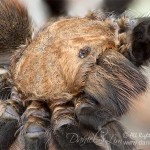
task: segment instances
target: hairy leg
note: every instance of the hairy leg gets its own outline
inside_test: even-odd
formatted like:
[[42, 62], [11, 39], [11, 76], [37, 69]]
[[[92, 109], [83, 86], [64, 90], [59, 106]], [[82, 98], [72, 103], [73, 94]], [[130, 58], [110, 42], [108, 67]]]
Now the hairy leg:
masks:
[[0, 65], [0, 98], [1, 100], [5, 100], [10, 99], [12, 86], [10, 82], [10, 75], [8, 71], [2, 67]]
[[0, 101], [0, 149], [9, 149], [9, 148], [14, 141], [17, 136], [16, 132], [19, 128], [20, 115], [23, 113], [24, 109], [21, 102], [17, 99], [17, 93], [13, 92], [12, 91], [13, 95], [12, 94], [11, 99], [6, 101]]
[[137, 66], [145, 65], [148, 61], [150, 57], [150, 20], [146, 20], [144, 21], [143, 21], [136, 26], [133, 30], [132, 37], [132, 53], [133, 59], [131, 61]]
[[[90, 73], [87, 79], [86, 84], [83, 90], [83, 93], [79, 96], [75, 102], [75, 109], [77, 118], [81, 124], [92, 129], [97, 132], [107, 126], [106, 131], [109, 131], [105, 137], [108, 142], [110, 141], [112, 136], [121, 141], [121, 144], [116, 144], [110, 142], [111, 148], [116, 150], [117, 149], [135, 149], [131, 140], [126, 134], [121, 124], [116, 120], [120, 117], [127, 112], [132, 105], [132, 103], [136, 98], [137, 95], [140, 94], [146, 90], [147, 85], [145, 77], [141, 73], [132, 63], [127, 60], [124, 56], [117, 52], [109, 50], [100, 55], [97, 61], [97, 66], [95, 66], [94, 71]], [[122, 143], [126, 141], [126, 144]]]
[[90, 144], [89, 142], [87, 142], [83, 144], [81, 141], [87, 137], [84, 137], [82, 133], [82, 132], [79, 127], [79, 126], [75, 120], [74, 108], [72, 105], [68, 104], [64, 105], [60, 104], [60, 105], [51, 106], [52, 111], [53, 110], [52, 114], [52, 118], [51, 120], [53, 127], [53, 134], [56, 141], [59, 146], [60, 144], [61, 149], [64, 150], [85, 150], [103, 150], [103, 148], [95, 145], [91, 140]]
[[24, 136], [25, 144], [25, 149], [28, 150], [48, 150], [48, 138], [46, 134], [50, 126], [50, 112], [45, 103], [37, 101], [32, 101], [30, 105], [27, 108], [25, 112], [22, 117], [23, 121], [23, 125], [21, 131], [21, 132]]
[[78, 121], [85, 126], [91, 130], [91, 129], [96, 133], [94, 134], [100, 136], [100, 138], [103, 138], [109, 143], [112, 150], [133, 150], [134, 148], [134, 146], [131, 139], [129, 138], [124, 130], [123, 126], [116, 120], [117, 118], [113, 112], [108, 108], [104, 106], [101, 106], [95, 103], [95, 100], [93, 100], [88, 96], [82, 96], [75, 101], [75, 105], [76, 107], [75, 109]]

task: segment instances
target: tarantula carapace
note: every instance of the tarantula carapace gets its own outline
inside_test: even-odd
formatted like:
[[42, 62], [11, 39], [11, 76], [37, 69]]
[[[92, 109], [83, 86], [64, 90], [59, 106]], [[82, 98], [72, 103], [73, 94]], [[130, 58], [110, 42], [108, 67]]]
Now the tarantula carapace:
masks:
[[[0, 150], [12, 150], [18, 143], [12, 144], [17, 137], [23, 136], [22, 147], [17, 149], [38, 150], [44, 150], [48, 149], [53, 150], [101, 150], [106, 149], [102, 143], [97, 143], [93, 140], [82, 142], [86, 137], [90, 137], [94, 134], [97, 138], [106, 140], [109, 147], [113, 150], [129, 150], [134, 149], [131, 139], [126, 134], [122, 126], [119, 122], [119, 118], [128, 111], [134, 99], [140, 94], [145, 91], [147, 86], [145, 78], [134, 64], [138, 64], [131, 50], [132, 46], [131, 37], [132, 30], [130, 22], [125, 16], [114, 20], [111, 16], [105, 18], [99, 14], [92, 14], [84, 18], [62, 18], [55, 22], [51, 22], [41, 31], [33, 36], [32, 31], [31, 23], [26, 10], [22, 5], [15, 0], [8, 0], [1, 2], [0, 9], [0, 50], [4, 52], [8, 50], [16, 50], [11, 60], [10, 72], [1, 76], [1, 89], [9, 85], [11, 92], [10, 99], [0, 102]], [[122, 142], [116, 143], [112, 143], [112, 136]], [[107, 131], [106, 136], [102, 136], [103, 132], [99, 131]], [[8, 84], [3, 84], [6, 80]]]

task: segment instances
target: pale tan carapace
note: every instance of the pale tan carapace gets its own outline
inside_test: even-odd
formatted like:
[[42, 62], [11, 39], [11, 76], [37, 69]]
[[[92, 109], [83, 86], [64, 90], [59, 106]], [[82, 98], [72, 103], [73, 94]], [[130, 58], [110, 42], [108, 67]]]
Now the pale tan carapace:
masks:
[[[85, 84], [88, 73], [96, 63], [96, 60], [100, 54], [109, 49], [123, 52], [129, 49], [130, 44], [129, 40], [127, 36], [128, 32], [120, 33], [120, 25], [124, 28], [128, 28], [128, 19], [124, 17], [115, 21], [112, 17], [105, 19], [95, 19], [92, 14], [91, 17], [79, 18], [63, 19], [56, 22], [51, 25], [48, 25], [24, 50], [20, 51], [15, 54], [12, 62], [13, 74], [15, 85], [22, 93], [28, 99], [49, 99], [53, 100], [62, 99], [70, 99], [80, 91]], [[86, 47], [90, 47], [90, 52], [84, 58], [80, 57], [80, 51]]]

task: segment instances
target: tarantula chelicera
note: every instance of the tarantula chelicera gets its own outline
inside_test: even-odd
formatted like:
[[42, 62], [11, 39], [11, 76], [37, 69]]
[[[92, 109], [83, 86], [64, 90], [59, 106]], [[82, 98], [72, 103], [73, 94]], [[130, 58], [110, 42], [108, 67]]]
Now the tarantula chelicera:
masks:
[[[93, 140], [82, 142], [87, 137], [91, 137], [94, 133], [97, 138], [106, 140], [109, 147], [113, 150], [130, 150], [135, 148], [130, 139], [126, 134], [122, 126], [119, 122], [119, 118], [128, 111], [134, 99], [140, 94], [145, 91], [147, 86], [145, 77], [141, 73], [135, 65], [140, 63], [137, 55], [139, 51], [135, 48], [133, 54], [132, 47], [132, 26], [126, 17], [122, 17], [115, 20], [113, 17], [106, 17], [96, 14], [92, 14], [84, 18], [64, 18], [52, 23], [51, 22], [41, 31], [33, 36], [32, 29], [32, 25], [26, 9], [19, 3], [15, 0], [7, 0], [0, 3], [0, 51], [5, 53], [9, 50], [16, 51], [11, 60], [9, 72], [1, 76], [1, 89], [5, 89], [9, 86], [10, 98], [0, 102], [0, 150], [11, 150], [21, 142], [21, 149], [32, 150], [44, 150], [48, 149], [53, 150], [103, 150], [107, 148], [102, 143], [98, 143]], [[112, 136], [119, 140], [119, 143], [113, 143]], [[98, 131], [107, 131], [103, 137], [103, 132]], [[143, 62], [145, 57], [141, 57]], [[24, 137], [20, 140], [18, 137]]]

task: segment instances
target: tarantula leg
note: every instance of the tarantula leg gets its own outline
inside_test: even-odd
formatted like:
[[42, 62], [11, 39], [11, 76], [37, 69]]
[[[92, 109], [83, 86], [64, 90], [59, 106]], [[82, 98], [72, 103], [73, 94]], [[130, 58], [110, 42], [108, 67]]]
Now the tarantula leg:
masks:
[[23, 127], [22, 132], [24, 136], [25, 142], [25, 149], [28, 150], [34, 150], [32, 149], [41, 150], [48, 150], [48, 146], [47, 144], [48, 138], [46, 134], [48, 129], [50, 125], [50, 112], [46, 104], [42, 102], [37, 101], [33, 101], [27, 108], [27, 109], [23, 115], [22, 117], [23, 121]]
[[[20, 117], [19, 117], [22, 113], [24, 109], [20, 102], [17, 100], [12, 98], [14, 97], [12, 96], [10, 100], [4, 101], [0, 101], [0, 149], [5, 149], [5, 150], [9, 148], [17, 136], [14, 135], [19, 127], [19, 123]], [[13, 94], [15, 97], [15, 93]]]
[[[75, 101], [75, 110], [77, 117], [78, 121], [85, 126], [91, 129], [97, 134], [102, 137], [99, 138], [105, 137], [103, 138], [109, 143], [112, 150], [133, 150], [134, 148], [132, 141], [126, 134], [121, 124], [114, 119], [116, 119], [114, 115], [109, 109], [100, 107], [100, 105], [96, 104], [94, 100], [88, 96], [82, 96]], [[117, 142], [119, 143], [114, 143]]]
[[12, 86], [9, 79], [10, 79], [10, 75], [8, 71], [8, 70], [5, 69], [0, 66], [0, 100], [5, 100], [10, 99], [11, 92]]
[[105, 108], [101, 108], [98, 104], [96, 105], [95, 101], [88, 95], [85, 94], [79, 97], [79, 98], [75, 100], [75, 110], [77, 117], [78, 121], [85, 125], [85, 126], [90, 127], [95, 130], [97, 131], [99, 128], [99, 126], [103, 126], [109, 122], [113, 121], [114, 119], [113, 115], [110, 111], [110, 110]]
[[98, 150], [102, 150], [103, 148], [96, 146], [92, 141], [83, 143], [82, 142], [83, 138], [85, 141], [86, 137], [83, 136], [81, 131], [75, 120], [74, 109], [75, 108], [71, 105], [69, 104], [64, 105], [64, 104], [62, 105], [56, 105], [52, 107], [51, 106], [51, 110], [53, 110], [52, 117], [51, 121], [53, 126], [54, 132], [53, 130], [54, 137], [59, 146], [63, 149], [62, 150]]
[[145, 65], [148, 61], [150, 57], [150, 21], [148, 20], [146, 20], [141, 22], [133, 29], [132, 38], [132, 53], [131, 53], [134, 58], [135, 59], [131, 59], [132, 62], [137, 66]]
[[104, 126], [100, 130], [100, 135], [104, 137], [109, 144], [110, 144], [111, 150], [134, 150], [136, 149], [134, 143], [134, 141], [130, 138], [122, 125], [117, 121], [114, 121], [110, 122]]

